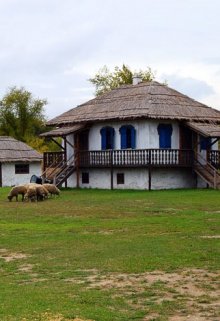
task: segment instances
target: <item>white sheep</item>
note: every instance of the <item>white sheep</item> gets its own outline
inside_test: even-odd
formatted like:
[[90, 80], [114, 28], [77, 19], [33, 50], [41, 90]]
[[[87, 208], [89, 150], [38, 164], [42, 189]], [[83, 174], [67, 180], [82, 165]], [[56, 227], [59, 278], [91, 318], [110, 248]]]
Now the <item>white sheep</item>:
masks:
[[8, 195], [8, 200], [11, 201], [12, 201], [13, 197], [17, 198], [16, 199], [17, 202], [18, 200], [18, 196], [19, 194], [22, 195], [22, 201], [24, 201], [24, 196], [27, 192], [27, 187], [24, 185], [18, 185], [13, 187]]
[[60, 190], [53, 184], [43, 184], [43, 185], [51, 195], [51, 196], [54, 195], [58, 195], [60, 194]]
[[48, 193], [49, 194], [47, 190], [44, 186], [40, 184], [36, 184], [35, 186], [36, 188], [37, 196], [37, 200], [43, 200], [48, 197]]
[[36, 187], [33, 183], [33, 185], [26, 184], [28, 185], [27, 191], [24, 197], [25, 200], [29, 200], [34, 201], [37, 199], [37, 192]]

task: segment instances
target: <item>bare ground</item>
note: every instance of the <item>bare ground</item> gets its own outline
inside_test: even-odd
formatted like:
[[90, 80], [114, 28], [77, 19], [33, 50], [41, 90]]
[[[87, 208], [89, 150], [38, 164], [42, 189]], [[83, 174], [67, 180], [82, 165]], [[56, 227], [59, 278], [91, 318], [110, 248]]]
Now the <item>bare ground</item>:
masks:
[[[89, 274], [81, 279], [81, 277], [66, 279], [67, 282], [85, 283], [87, 288], [98, 289], [105, 291], [115, 289], [116, 296], [125, 298], [128, 304], [137, 309], [146, 309], [146, 303], [150, 302], [154, 305], [163, 305], [165, 302], [178, 307], [175, 309], [171, 309], [170, 315], [167, 320], [172, 321], [220, 321], [220, 271], [215, 272], [211, 272], [201, 269], [189, 269], [187, 270], [170, 273], [159, 271], [149, 272], [138, 274], [115, 273], [111, 273], [104, 275], [95, 270], [91, 270]], [[160, 314], [150, 309], [143, 320], [148, 321], [160, 320]]]

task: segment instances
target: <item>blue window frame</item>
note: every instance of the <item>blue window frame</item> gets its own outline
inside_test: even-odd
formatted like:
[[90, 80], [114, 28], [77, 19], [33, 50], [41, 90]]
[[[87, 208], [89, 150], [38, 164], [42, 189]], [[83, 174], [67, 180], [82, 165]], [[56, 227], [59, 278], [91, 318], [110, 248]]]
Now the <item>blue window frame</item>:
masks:
[[171, 138], [173, 129], [171, 124], [160, 124], [158, 125], [159, 143], [159, 148], [171, 148]]
[[100, 132], [101, 134], [101, 149], [104, 150], [110, 149], [114, 149], [114, 140], [115, 132], [114, 128], [107, 126], [108, 127], [103, 127]]
[[208, 148], [211, 144], [211, 138], [209, 137], [205, 137], [201, 135], [200, 136], [200, 150], [207, 150]]
[[124, 125], [126, 126], [122, 126], [119, 131], [121, 135], [121, 149], [125, 149], [130, 148], [134, 149], [136, 144], [136, 132], [135, 128], [131, 125]]

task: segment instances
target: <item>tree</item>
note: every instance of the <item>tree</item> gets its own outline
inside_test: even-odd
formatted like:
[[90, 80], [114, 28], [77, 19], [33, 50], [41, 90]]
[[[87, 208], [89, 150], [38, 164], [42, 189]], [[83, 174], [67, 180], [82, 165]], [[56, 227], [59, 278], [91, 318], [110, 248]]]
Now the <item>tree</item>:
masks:
[[22, 87], [20, 88], [12, 87], [5, 95], [0, 102], [0, 135], [6, 135], [11, 136], [15, 138], [24, 142], [27, 142], [30, 138], [35, 136], [42, 132], [45, 126], [44, 106], [47, 104], [46, 100], [40, 99], [34, 99], [31, 93]]
[[[32, 136], [34, 137], [30, 137], [26, 142], [27, 144], [39, 152], [42, 153], [50, 151], [51, 152], [55, 151], [56, 152], [61, 150], [61, 149], [56, 143], [51, 140], [48, 140], [44, 138], [36, 137], [38, 136]], [[62, 140], [61, 138], [57, 138], [57, 141], [61, 144], [62, 144]]]
[[[132, 72], [129, 67], [124, 64], [123, 64], [121, 68], [117, 66], [115, 67], [113, 72], [110, 71], [106, 65], [102, 67], [94, 77], [89, 79], [90, 82], [94, 85], [96, 89], [95, 93], [97, 97], [98, 96], [102, 94], [120, 86], [120, 85], [127, 84], [132, 84], [132, 80], [133, 76], [135, 73]], [[142, 79], [142, 81], [150, 81], [154, 80], [155, 76], [150, 67], [148, 67], [146, 71], [140, 70], [138, 73]]]

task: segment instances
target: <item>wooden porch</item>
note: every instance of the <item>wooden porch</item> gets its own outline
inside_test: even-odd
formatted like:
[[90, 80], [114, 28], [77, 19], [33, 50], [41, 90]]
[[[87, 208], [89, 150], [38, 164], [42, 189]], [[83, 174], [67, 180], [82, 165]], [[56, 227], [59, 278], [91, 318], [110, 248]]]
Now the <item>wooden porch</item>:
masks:
[[[98, 150], [94, 151], [75, 151], [75, 156], [71, 161], [72, 165], [76, 166], [80, 168], [86, 168], [124, 167], [146, 167], [150, 166], [159, 167], [191, 167], [193, 163], [193, 150], [165, 149], [136, 149], [134, 150], [108, 150], [102, 151]], [[55, 167], [64, 163], [68, 162], [64, 151], [60, 152], [48, 152], [44, 153], [44, 170], [50, 167]]]
[[125, 150], [118, 150], [76, 151], [68, 160], [65, 152], [49, 152], [44, 153], [44, 170], [42, 177], [53, 181], [57, 185], [62, 185], [73, 172], [76, 171], [77, 182], [77, 186], [79, 186], [79, 174], [81, 169], [87, 168], [108, 168], [111, 172], [111, 177], [113, 177], [113, 168], [149, 168], [149, 190], [151, 183], [151, 169], [158, 167], [159, 168], [191, 168], [209, 184], [209, 186], [216, 188], [219, 187], [220, 177], [217, 170], [220, 168], [220, 151], [207, 151], [207, 159], [199, 160], [192, 150], [168, 149], [127, 149]]

